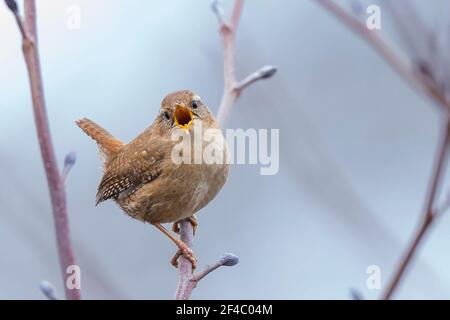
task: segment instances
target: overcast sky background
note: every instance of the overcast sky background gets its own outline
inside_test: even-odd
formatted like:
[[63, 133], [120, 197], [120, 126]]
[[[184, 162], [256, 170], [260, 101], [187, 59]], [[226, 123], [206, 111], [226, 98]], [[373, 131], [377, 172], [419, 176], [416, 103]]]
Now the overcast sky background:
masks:
[[[419, 219], [438, 135], [440, 115], [438, 107], [407, 85], [368, 46], [312, 0], [248, 0], [245, 5], [237, 39], [237, 73], [241, 77], [265, 64], [277, 65], [279, 71], [273, 79], [255, 84], [242, 95], [227, 124], [229, 128], [280, 128], [280, 170], [276, 176], [261, 176], [256, 165], [235, 165], [224, 188], [217, 198], [198, 214], [199, 226], [194, 248], [200, 267], [212, 262], [223, 252], [233, 252], [241, 258], [238, 266], [218, 270], [203, 280], [193, 294], [196, 299], [306, 299], [317, 298], [348, 299], [350, 287], [357, 288], [369, 299], [378, 297], [382, 292], [366, 288], [367, 266], [377, 265], [381, 267], [382, 285], [386, 284]], [[79, 160], [67, 179], [70, 222], [77, 260], [82, 270], [82, 294], [84, 298], [173, 298], [178, 272], [168, 263], [176, 248], [156, 229], [127, 217], [111, 202], [94, 207], [95, 195], [101, 172], [96, 145], [73, 124], [80, 117], [89, 117], [125, 141], [131, 140], [153, 121], [163, 97], [172, 90], [189, 89], [196, 91], [210, 108], [216, 112], [222, 93], [222, 73], [221, 46], [216, 20], [207, 1], [39, 0], [38, 4], [39, 36], [48, 112], [57, 156], [61, 164], [66, 153], [75, 149]], [[38, 287], [40, 280], [49, 280], [63, 293], [57, 258], [49, 197], [34, 126], [27, 76], [21, 52], [20, 37], [14, 20], [2, 2], [0, 6], [0, 178], [0, 298], [43, 299]], [[450, 217], [445, 216], [427, 239], [396, 297], [401, 298], [448, 298], [450, 293], [450, 231]], [[67, 10], [72, 4], [81, 8], [81, 29], [67, 29]], [[442, 14], [444, 1], [437, 1], [424, 12], [429, 21]], [[225, 1], [228, 12], [232, 1]]]

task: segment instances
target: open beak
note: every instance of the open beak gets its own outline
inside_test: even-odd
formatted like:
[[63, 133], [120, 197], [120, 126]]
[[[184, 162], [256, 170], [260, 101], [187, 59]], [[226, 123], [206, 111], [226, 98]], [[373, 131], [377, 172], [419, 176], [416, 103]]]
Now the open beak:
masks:
[[175, 124], [179, 127], [183, 129], [188, 130], [189, 126], [192, 124], [193, 120], [193, 113], [187, 108], [183, 106], [179, 105], [178, 105], [173, 115], [173, 119]]

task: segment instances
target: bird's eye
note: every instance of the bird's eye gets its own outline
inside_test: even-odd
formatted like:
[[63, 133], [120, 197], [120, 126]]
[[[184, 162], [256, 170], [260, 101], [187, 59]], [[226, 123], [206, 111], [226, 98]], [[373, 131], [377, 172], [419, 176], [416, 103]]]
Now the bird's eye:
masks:
[[170, 116], [169, 112], [165, 111], [163, 114], [164, 118], [168, 120], [170, 120]]
[[198, 102], [195, 100], [191, 102], [191, 106], [193, 109], [197, 109], [198, 107]]

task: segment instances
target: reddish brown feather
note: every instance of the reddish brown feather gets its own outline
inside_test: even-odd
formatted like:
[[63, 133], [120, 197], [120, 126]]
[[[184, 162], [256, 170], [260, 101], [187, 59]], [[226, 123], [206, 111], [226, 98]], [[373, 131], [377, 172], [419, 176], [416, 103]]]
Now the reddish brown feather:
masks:
[[104, 153], [106, 157], [110, 158], [120, 152], [124, 145], [124, 143], [116, 138], [96, 123], [86, 118], [76, 121], [75, 123], [89, 136], [99, 144], [100, 151]]

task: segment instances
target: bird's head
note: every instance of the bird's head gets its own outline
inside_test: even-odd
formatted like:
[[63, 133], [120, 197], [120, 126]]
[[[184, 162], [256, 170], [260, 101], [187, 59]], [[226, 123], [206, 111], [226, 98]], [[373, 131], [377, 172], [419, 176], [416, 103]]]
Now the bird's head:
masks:
[[209, 126], [211, 122], [214, 118], [208, 107], [204, 105], [200, 97], [192, 91], [186, 90], [182, 90], [170, 94], [165, 97], [162, 102], [159, 116], [164, 127], [168, 129], [178, 128], [183, 129], [188, 132], [191, 130], [195, 121], [201, 120], [204, 126]]

